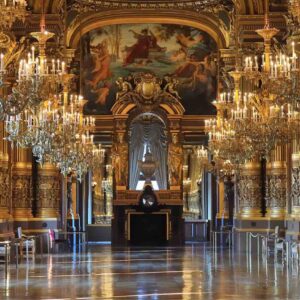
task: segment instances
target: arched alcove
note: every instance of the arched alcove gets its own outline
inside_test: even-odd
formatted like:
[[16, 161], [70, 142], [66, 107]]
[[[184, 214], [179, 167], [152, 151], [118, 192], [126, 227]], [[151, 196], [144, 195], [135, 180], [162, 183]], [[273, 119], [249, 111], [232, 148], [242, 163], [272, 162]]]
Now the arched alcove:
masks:
[[168, 134], [165, 122], [155, 113], [142, 113], [132, 120], [129, 126], [128, 134], [129, 150], [129, 189], [134, 190], [142, 190], [145, 181], [139, 168], [139, 161], [143, 161], [147, 151], [151, 153], [154, 159], [157, 163], [156, 170], [152, 179], [151, 178], [154, 189], [159, 190], [166, 190], [168, 178], [167, 173], [167, 138]]

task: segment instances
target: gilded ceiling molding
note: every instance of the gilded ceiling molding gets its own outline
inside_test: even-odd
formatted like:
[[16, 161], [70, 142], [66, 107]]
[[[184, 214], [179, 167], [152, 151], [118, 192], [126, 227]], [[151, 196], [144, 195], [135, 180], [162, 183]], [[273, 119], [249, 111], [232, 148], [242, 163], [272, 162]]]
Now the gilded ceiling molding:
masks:
[[117, 10], [92, 13], [91, 12], [83, 14], [79, 17], [75, 18], [71, 24], [67, 27], [66, 44], [68, 48], [76, 49], [80, 40], [80, 36], [94, 29], [109, 25], [122, 24], [156, 23], [169, 24], [179, 24], [197, 28], [206, 32], [216, 41], [219, 49], [227, 48], [229, 43], [229, 34], [213, 14], [205, 12], [194, 12], [182, 10], [167, 10], [163, 9], [159, 10], [140, 10], [133, 9], [131, 10]]

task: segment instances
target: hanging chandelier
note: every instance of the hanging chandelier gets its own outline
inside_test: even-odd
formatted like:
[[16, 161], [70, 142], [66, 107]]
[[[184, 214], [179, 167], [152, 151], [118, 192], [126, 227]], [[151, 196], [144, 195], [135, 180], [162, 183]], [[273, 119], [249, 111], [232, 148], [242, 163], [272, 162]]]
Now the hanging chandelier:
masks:
[[[16, 84], [11, 88], [11, 92], [7, 96], [0, 100], [0, 115], [2, 115], [2, 119], [7, 115], [15, 115], [19, 114], [26, 109], [31, 109], [38, 105], [52, 95], [59, 93], [63, 84], [66, 73], [66, 66], [64, 62], [57, 58], [49, 58], [46, 54], [46, 44], [48, 40], [54, 37], [54, 33], [46, 31], [45, 26], [45, 14], [43, 8], [39, 32], [33, 32], [30, 34], [38, 43], [38, 47], [32, 46], [26, 57], [19, 62], [19, 66], [17, 74]], [[1, 54], [0, 75], [0, 80], [4, 88], [8, 91], [6, 76], [7, 73], [4, 67], [4, 56]]]
[[[267, 157], [276, 144], [285, 143], [291, 139], [299, 126], [299, 105], [297, 99], [299, 80], [298, 58], [295, 52], [294, 43], [292, 45], [292, 54], [278, 53], [271, 48], [271, 40], [278, 30], [270, 27], [268, 15], [266, 13], [264, 29], [256, 30], [258, 34], [264, 38], [264, 53], [259, 61], [258, 56], [245, 56], [243, 68], [237, 66], [235, 71], [229, 72], [234, 81], [234, 90], [226, 93], [221, 93], [214, 103], [217, 109], [217, 118], [206, 121], [205, 127], [209, 137], [209, 148], [223, 159], [228, 160], [235, 165], [239, 165], [254, 157]], [[239, 89], [243, 82], [243, 92]]]
[[28, 13], [26, 9], [27, 5], [27, 1], [25, 0], [0, 0], [0, 27], [3, 28], [10, 28], [17, 19], [22, 21], [24, 22], [26, 17]]
[[231, 176], [234, 174], [236, 167], [229, 159], [224, 159], [220, 157], [218, 151], [211, 152], [210, 150], [202, 145], [195, 148], [195, 152], [198, 160], [200, 164], [200, 169], [207, 172], [211, 173], [218, 177]]

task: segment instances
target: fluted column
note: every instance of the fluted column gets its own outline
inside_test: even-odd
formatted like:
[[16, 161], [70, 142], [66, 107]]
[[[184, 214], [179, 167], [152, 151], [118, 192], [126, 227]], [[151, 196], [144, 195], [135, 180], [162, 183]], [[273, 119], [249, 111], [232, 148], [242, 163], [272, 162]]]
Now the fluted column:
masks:
[[8, 146], [7, 142], [3, 139], [4, 126], [4, 122], [2, 120], [0, 123], [0, 219], [8, 219], [10, 216], [10, 211], [9, 211], [11, 199], [10, 176], [9, 159], [8, 150]]
[[37, 213], [36, 217], [45, 218], [57, 218], [60, 213], [60, 202], [61, 196], [60, 179], [60, 175], [58, 170], [53, 164], [46, 163], [42, 166], [38, 166], [38, 173], [36, 185], [37, 191], [36, 189]]
[[261, 217], [261, 166], [259, 162], [253, 161], [255, 162], [250, 162], [245, 164], [242, 168], [238, 177], [237, 186], [237, 190], [238, 204], [239, 210], [237, 216], [242, 218], [246, 218]]
[[14, 148], [13, 162], [12, 173], [12, 196], [13, 218], [32, 218], [32, 160], [31, 149]]

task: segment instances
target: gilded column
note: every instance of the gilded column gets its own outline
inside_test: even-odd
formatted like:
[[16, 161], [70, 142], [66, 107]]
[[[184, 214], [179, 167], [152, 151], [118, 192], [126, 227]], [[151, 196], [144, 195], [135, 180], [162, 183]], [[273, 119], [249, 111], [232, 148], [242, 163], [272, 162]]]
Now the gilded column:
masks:
[[287, 184], [286, 161], [286, 152], [284, 146], [277, 146], [275, 150], [270, 164], [268, 178], [268, 204], [269, 216], [272, 218], [284, 218], [286, 214], [286, 206]]
[[238, 213], [238, 217], [244, 218], [261, 217], [261, 207], [260, 209], [261, 201], [261, 166], [259, 162], [254, 161], [245, 164], [241, 170], [238, 177], [237, 188], [238, 205], [239, 209]]
[[8, 151], [8, 147], [7, 143], [4, 139], [3, 141], [4, 126], [4, 122], [1, 121], [0, 124], [0, 219], [8, 219], [10, 216], [10, 206], [11, 198], [10, 179], [9, 158]]
[[12, 170], [12, 198], [13, 218], [32, 218], [32, 160], [31, 149], [14, 148], [14, 160]]
[[50, 163], [46, 163], [42, 166], [38, 166], [37, 187], [36, 197], [37, 203], [37, 217], [44, 218], [55, 218], [59, 217], [60, 213], [60, 202], [61, 196], [60, 179], [60, 175], [58, 169]]
[[217, 181], [218, 185], [218, 207], [217, 218], [220, 219], [228, 218], [228, 213], [227, 208], [225, 204], [225, 190], [224, 179], [223, 177], [219, 177]]
[[291, 195], [291, 199], [292, 203], [291, 204], [292, 212], [292, 216], [295, 217], [300, 217], [300, 153], [298, 152], [292, 154], [292, 176]]

